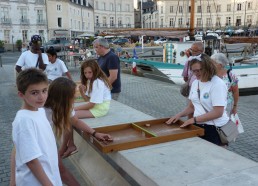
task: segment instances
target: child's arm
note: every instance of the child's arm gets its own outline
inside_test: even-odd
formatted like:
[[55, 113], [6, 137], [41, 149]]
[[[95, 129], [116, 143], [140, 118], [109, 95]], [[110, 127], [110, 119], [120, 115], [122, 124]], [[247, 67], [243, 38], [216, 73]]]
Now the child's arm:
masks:
[[65, 73], [67, 77], [71, 80], [72, 80], [72, 77], [69, 71], [68, 71]]
[[84, 100], [84, 101], [88, 102], [90, 98], [89, 97], [85, 95], [86, 89], [87, 88], [83, 85], [81, 85], [80, 84], [79, 89], [81, 95]]
[[16, 186], [15, 173], [15, 165], [16, 167], [15, 162], [15, 155], [16, 151], [15, 148], [13, 148], [11, 154], [11, 169], [10, 182], [10, 186]]
[[53, 185], [46, 174], [41, 165], [38, 159], [34, 159], [30, 161], [26, 163], [26, 164], [34, 175], [43, 186], [53, 186]]

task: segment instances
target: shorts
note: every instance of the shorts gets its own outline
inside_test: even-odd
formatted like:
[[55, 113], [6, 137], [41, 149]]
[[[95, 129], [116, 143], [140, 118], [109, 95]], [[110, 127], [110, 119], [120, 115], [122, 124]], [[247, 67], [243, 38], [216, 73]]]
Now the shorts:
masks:
[[99, 104], [95, 104], [95, 106], [91, 109], [89, 110], [95, 118], [101, 117], [107, 114], [109, 110], [110, 106], [110, 100], [106, 101], [103, 101], [105, 102]]
[[214, 125], [202, 124], [197, 124], [194, 126], [197, 126], [204, 129], [204, 136], [201, 136], [201, 138], [206, 140], [214, 144], [218, 145], [222, 145], [222, 143], [220, 139], [219, 135], [217, 131], [217, 129]]

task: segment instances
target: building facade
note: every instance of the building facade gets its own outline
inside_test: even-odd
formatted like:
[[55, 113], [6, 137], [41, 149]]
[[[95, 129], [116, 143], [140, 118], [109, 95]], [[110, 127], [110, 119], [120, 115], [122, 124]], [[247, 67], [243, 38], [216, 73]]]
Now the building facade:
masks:
[[85, 0], [47, 0], [47, 11], [48, 29], [48, 33], [49, 39], [54, 38], [60, 37], [64, 37], [70, 39], [75, 38], [82, 34], [86, 34], [89, 36], [94, 36], [94, 17], [93, 13], [94, 13], [91, 1]]
[[94, 0], [94, 27], [96, 32], [102, 32], [106, 30], [114, 29], [129, 28], [133, 28], [135, 27], [134, 22], [134, 1], [132, 0], [124, 1], [126, 0]]
[[43, 39], [47, 38], [47, 28], [46, 11], [45, 0], [1, 0], [0, 5], [0, 40], [4, 40], [6, 50], [12, 50], [15, 48], [15, 44], [17, 40], [22, 40], [23, 43], [28, 43], [31, 36], [37, 33], [41, 35]]
[[[258, 0], [229, 0], [225, 2], [225, 0], [203, 1], [199, 1], [195, 0], [195, 13], [194, 18], [195, 24], [195, 28], [200, 29], [208, 30], [209, 29], [218, 29], [223, 28], [227, 26], [232, 26], [237, 28], [248, 27], [248, 26], [257, 27], [258, 25]], [[148, 6], [149, 2], [143, 2], [143, 20], [145, 28], [159, 28], [166, 27], [185, 28], [189, 27], [190, 23], [190, 16], [191, 7], [190, 0], [153, 0], [153, 7]], [[157, 11], [152, 12], [153, 9]]]

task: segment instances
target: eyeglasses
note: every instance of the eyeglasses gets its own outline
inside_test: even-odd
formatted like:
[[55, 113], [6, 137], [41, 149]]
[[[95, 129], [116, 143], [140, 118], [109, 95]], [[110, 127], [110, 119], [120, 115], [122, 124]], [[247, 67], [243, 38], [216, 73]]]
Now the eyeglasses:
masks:
[[191, 71], [195, 74], [198, 73], [199, 73], [203, 70], [201, 69], [195, 69]]

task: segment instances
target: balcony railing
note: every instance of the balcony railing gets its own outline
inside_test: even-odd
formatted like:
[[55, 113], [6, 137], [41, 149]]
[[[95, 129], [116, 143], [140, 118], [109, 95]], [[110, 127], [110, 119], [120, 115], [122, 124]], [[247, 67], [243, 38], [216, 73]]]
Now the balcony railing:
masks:
[[29, 19], [20, 19], [20, 24], [26, 25], [29, 24]]
[[37, 25], [45, 25], [46, 24], [46, 20], [38, 19], [36, 20], [37, 22], [36, 21]]
[[11, 18], [1, 18], [1, 23], [4, 24], [11, 24], [12, 22], [11, 23]]
[[103, 23], [105, 24], [100, 23], [96, 23], [95, 26], [95, 28], [130, 28], [133, 26], [130, 24], [107, 24]]

